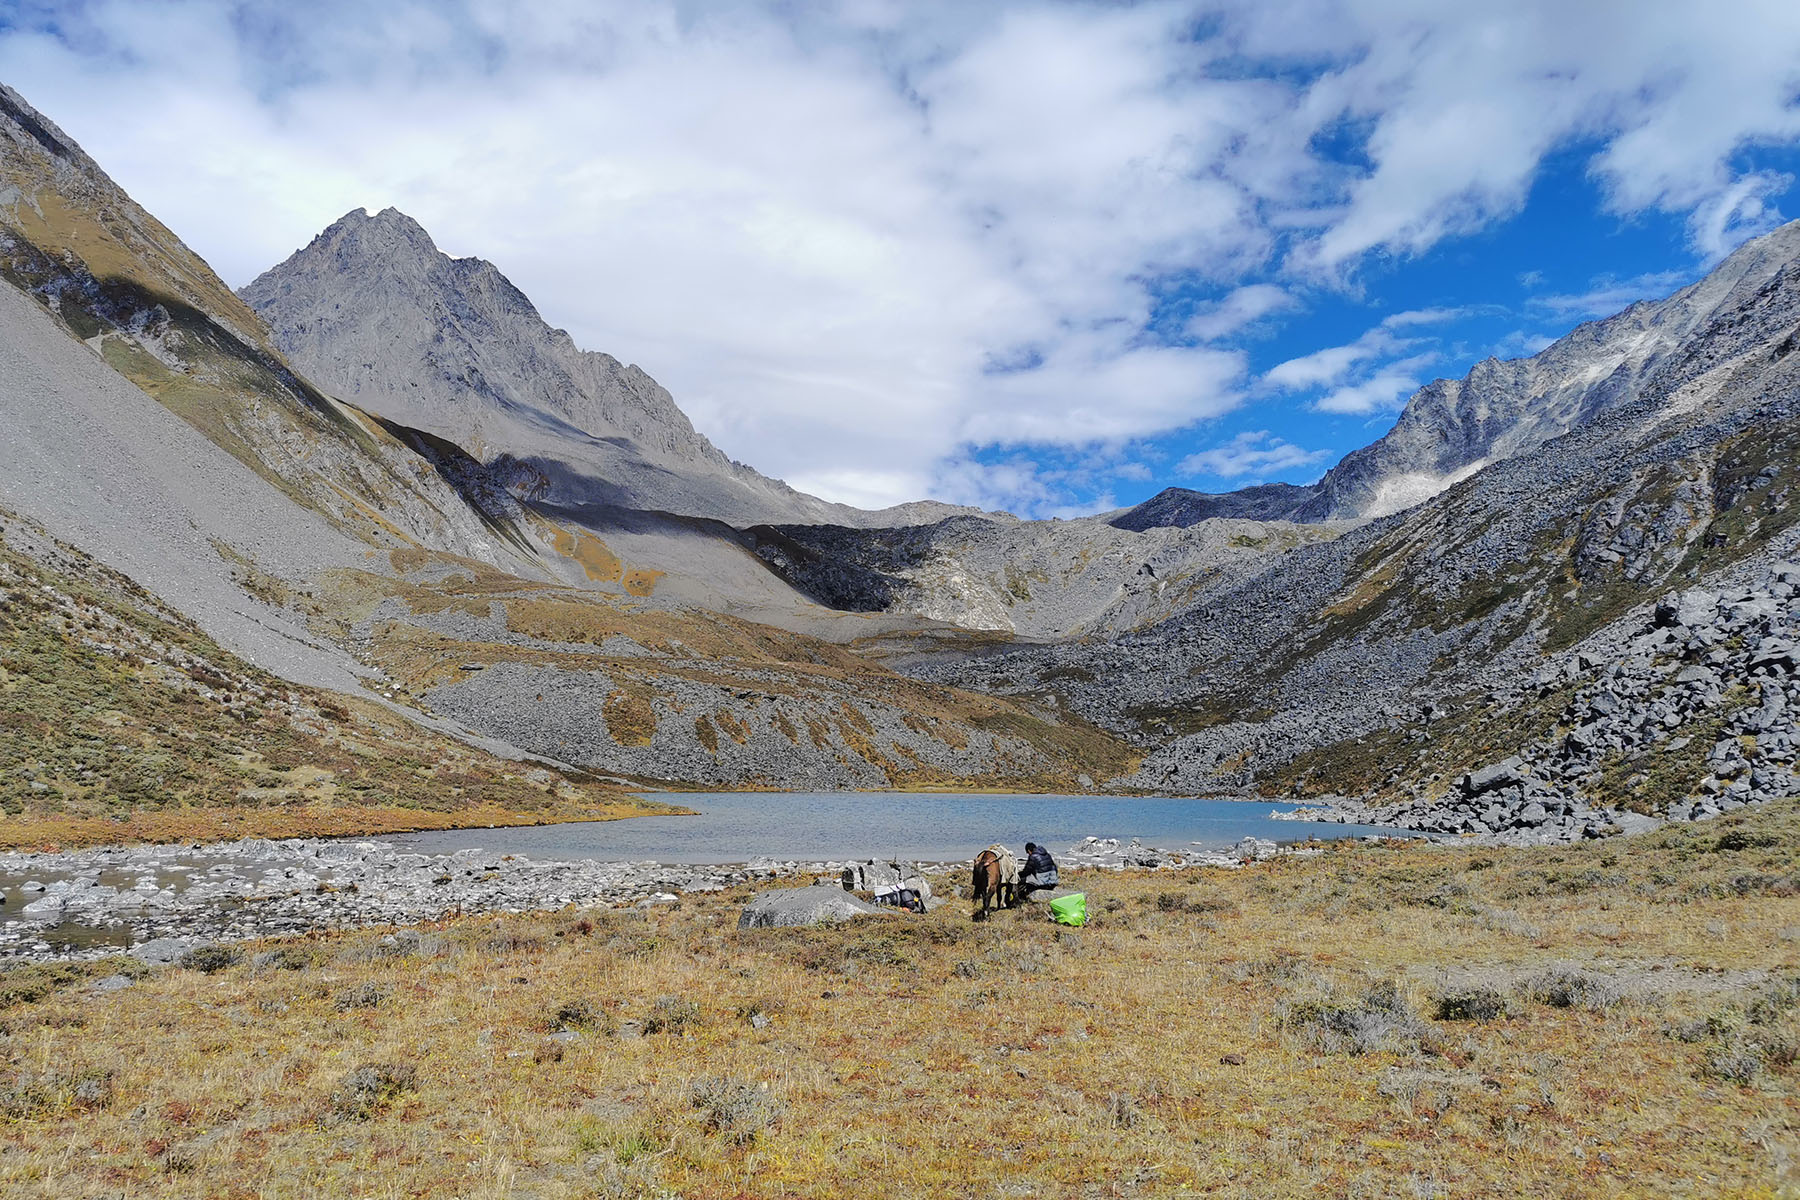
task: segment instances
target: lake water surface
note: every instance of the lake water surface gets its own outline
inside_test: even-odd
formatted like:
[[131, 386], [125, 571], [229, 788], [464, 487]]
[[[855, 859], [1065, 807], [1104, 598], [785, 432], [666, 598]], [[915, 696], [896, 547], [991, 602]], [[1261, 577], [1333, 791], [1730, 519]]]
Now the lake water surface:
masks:
[[1378, 827], [1271, 819], [1270, 810], [1294, 807], [1262, 801], [1100, 796], [840, 792], [832, 793], [659, 793], [655, 798], [693, 808], [701, 814], [525, 827], [436, 831], [383, 838], [420, 853], [439, 854], [472, 847], [540, 859], [653, 860], [666, 863], [733, 863], [764, 857], [781, 860], [901, 859], [915, 861], [960, 861], [995, 841], [1019, 848], [1029, 839], [1058, 851], [1090, 835], [1126, 841], [1134, 837], [1164, 849], [1228, 848], [1247, 836], [1283, 841], [1399, 833]]

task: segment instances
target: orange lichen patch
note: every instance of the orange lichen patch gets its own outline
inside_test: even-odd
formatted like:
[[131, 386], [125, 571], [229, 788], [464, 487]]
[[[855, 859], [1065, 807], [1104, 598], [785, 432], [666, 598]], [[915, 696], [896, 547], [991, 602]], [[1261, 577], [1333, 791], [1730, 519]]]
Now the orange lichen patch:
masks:
[[447, 554], [401, 550], [395, 552], [411, 571], [431, 563], [453, 564], [460, 569], [457, 574], [426, 585], [368, 571], [337, 567], [322, 572], [316, 581], [316, 591], [327, 602], [312, 624], [342, 640], [350, 624], [365, 617], [381, 600], [400, 599], [412, 614], [427, 615], [448, 611], [461, 611], [480, 618], [490, 616], [490, 602], [505, 595], [542, 590], [546, 585], [499, 574], [489, 565]]
[[[344, 487], [334, 482], [327, 481], [327, 487], [343, 500], [348, 515], [368, 522], [375, 530], [400, 543], [403, 548], [424, 549], [419, 542], [386, 518], [382, 514]], [[371, 540], [371, 533], [353, 520], [350, 525], [351, 531], [367, 540]]]
[[719, 729], [737, 743], [741, 745], [747, 744], [751, 731], [750, 725], [728, 710], [719, 710], [713, 714], [713, 720]]
[[583, 568], [589, 579], [598, 582], [611, 582], [619, 580], [623, 571], [623, 564], [606, 546], [601, 540], [584, 531], [576, 539], [574, 558]]
[[598, 537], [585, 530], [572, 532], [559, 525], [548, 525], [555, 553], [577, 562], [591, 581], [604, 583], [617, 582], [623, 573], [623, 563]]
[[709, 718], [704, 714], [696, 718], [694, 726], [696, 737], [707, 751], [716, 756], [718, 747], [718, 741], [717, 732]]
[[420, 570], [432, 561], [433, 556], [430, 551], [420, 548], [396, 548], [389, 553], [389, 562], [395, 571], [404, 574]]
[[935, 739], [958, 751], [967, 749], [968, 741], [963, 730], [957, 723], [944, 721], [936, 717], [926, 717], [910, 711], [903, 716], [903, 721], [908, 727], [921, 734]]
[[602, 710], [609, 735], [621, 746], [646, 746], [652, 743], [656, 729], [656, 718], [648, 690], [634, 685], [621, 688], [610, 693], [603, 703]]
[[1330, 619], [1350, 617], [1374, 603], [1388, 591], [1419, 547], [1415, 544], [1409, 543], [1402, 546], [1375, 570], [1357, 583], [1351, 591], [1321, 611], [1321, 616]]
[[839, 709], [840, 715], [847, 724], [866, 734], [874, 734], [874, 728], [865, 715], [854, 705], [846, 701], [840, 704]]
[[873, 726], [849, 704], [840, 705], [840, 711], [845, 719], [836, 728], [840, 741], [855, 755], [867, 763], [884, 769], [901, 765], [884, 751], [894, 748], [875, 745]]
[[671, 638], [663, 635], [656, 622], [646, 621], [616, 606], [605, 597], [579, 593], [561, 593], [510, 601], [505, 604], [508, 630], [549, 642], [599, 645], [614, 636], [626, 636], [653, 652], [664, 653], [672, 651]]
[[623, 586], [630, 595], [641, 597], [648, 597], [652, 595], [657, 581], [665, 573], [659, 570], [639, 568], [625, 573], [623, 580]]

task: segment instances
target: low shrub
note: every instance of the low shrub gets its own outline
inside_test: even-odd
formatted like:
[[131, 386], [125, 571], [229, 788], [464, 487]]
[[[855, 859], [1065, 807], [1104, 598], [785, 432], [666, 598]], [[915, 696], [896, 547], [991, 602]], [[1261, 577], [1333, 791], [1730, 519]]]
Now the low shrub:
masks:
[[1105, 1105], [1105, 1120], [1112, 1129], [1128, 1129], [1136, 1126], [1142, 1118], [1142, 1112], [1135, 1097], [1125, 1093], [1116, 1093], [1108, 1096]]
[[1433, 1017], [1441, 1021], [1490, 1021], [1507, 1017], [1509, 1010], [1508, 1003], [1502, 995], [1493, 989], [1476, 987], [1442, 994], [1434, 1000]]
[[586, 998], [573, 997], [565, 1000], [547, 1015], [545, 1026], [549, 1031], [568, 1030], [611, 1029], [611, 1019], [604, 1009]]
[[1360, 1055], [1381, 1052], [1416, 1052], [1430, 1031], [1412, 1011], [1394, 983], [1386, 980], [1352, 1000], [1329, 994], [1325, 999], [1285, 1003], [1281, 1014], [1285, 1023], [1299, 1030], [1324, 1052]]
[[212, 974], [229, 968], [241, 962], [243, 957], [240, 951], [231, 947], [213, 944], [192, 948], [180, 956], [179, 965], [186, 969]]
[[383, 991], [373, 982], [365, 982], [359, 985], [340, 991], [334, 999], [333, 1006], [336, 1011], [343, 1012], [359, 1009], [371, 1009], [379, 1007], [385, 999]]
[[767, 1094], [766, 1087], [725, 1077], [712, 1077], [696, 1081], [690, 1088], [689, 1098], [691, 1106], [703, 1111], [706, 1128], [737, 1145], [747, 1145], [779, 1120], [780, 1104]]
[[297, 971], [307, 969], [315, 964], [318, 954], [312, 947], [304, 945], [288, 945], [257, 954], [252, 960], [252, 966], [260, 970], [280, 970]]
[[26, 1073], [18, 1075], [8, 1084], [0, 1087], [0, 1116], [16, 1119], [36, 1117], [74, 1109], [92, 1109], [102, 1107], [111, 1101], [113, 1090], [113, 1075], [110, 1071], [95, 1069], [72, 1071], [53, 1069], [38, 1074]]
[[332, 1114], [342, 1121], [357, 1121], [368, 1120], [397, 1097], [416, 1087], [417, 1069], [406, 1063], [364, 1063], [346, 1075], [331, 1095]]
[[1528, 999], [1553, 1007], [1567, 1009], [1578, 1008], [1599, 1012], [1618, 1006], [1623, 998], [1618, 986], [1611, 980], [1571, 967], [1558, 967], [1530, 979], [1522, 987]]
[[669, 1033], [680, 1036], [699, 1023], [700, 1010], [693, 1001], [674, 995], [666, 995], [658, 998], [653, 1004], [651, 1012], [643, 1021], [643, 1034]]

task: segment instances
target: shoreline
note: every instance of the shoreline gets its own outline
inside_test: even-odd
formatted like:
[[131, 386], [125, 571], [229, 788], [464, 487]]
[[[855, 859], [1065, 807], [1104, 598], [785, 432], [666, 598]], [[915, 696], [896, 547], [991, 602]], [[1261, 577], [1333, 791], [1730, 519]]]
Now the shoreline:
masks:
[[[0, 852], [0, 964], [89, 959], [129, 952], [150, 962], [167, 962], [197, 945], [375, 926], [407, 926], [458, 915], [674, 904], [683, 896], [789, 879], [840, 880], [848, 866], [883, 859], [757, 859], [731, 864], [670, 864], [661, 862], [533, 859], [490, 850], [466, 849], [438, 855], [411, 852], [378, 839], [245, 839], [196, 845], [133, 845], [54, 852]], [[1165, 849], [1091, 836], [1057, 855], [1064, 873], [1202, 868], [1235, 869], [1246, 861], [1323, 852], [1247, 837], [1229, 851]], [[941, 876], [967, 868], [968, 859], [910, 864], [925, 874]]]
[[[365, 807], [305, 807], [237, 810], [232, 808], [135, 810], [124, 816], [50, 813], [14, 816], [0, 814], [0, 853], [65, 852], [139, 846], [166, 846], [250, 839], [368, 839], [419, 833], [591, 823], [647, 817], [702, 815], [672, 798], [699, 795], [823, 795], [815, 789], [744, 788], [715, 790], [646, 788], [616, 793], [617, 800], [579, 807], [562, 805], [531, 812], [494, 806], [441, 810], [386, 805]], [[1235, 795], [1165, 795], [1138, 791], [1098, 792], [921, 786], [878, 789], [833, 789], [834, 793], [875, 796], [1012, 796], [1308, 804]]]
[[560, 806], [536, 813], [492, 806], [446, 811], [403, 807], [259, 809], [240, 811], [225, 809], [136, 811], [125, 817], [55, 814], [0, 819], [0, 853], [68, 853], [93, 850], [209, 843], [248, 839], [368, 839], [418, 833], [490, 828], [516, 828], [635, 819], [641, 817], [700, 815], [695, 810], [635, 793], [621, 793], [620, 801], [575, 808]]

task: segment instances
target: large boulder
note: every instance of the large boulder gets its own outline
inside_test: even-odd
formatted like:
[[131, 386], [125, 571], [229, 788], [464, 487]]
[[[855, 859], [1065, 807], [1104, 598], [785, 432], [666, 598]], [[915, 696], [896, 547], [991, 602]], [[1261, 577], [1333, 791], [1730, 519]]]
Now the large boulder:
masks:
[[843, 888], [847, 891], [881, 895], [900, 889], [911, 889], [927, 902], [931, 899], [932, 893], [929, 885], [915, 865], [867, 860], [850, 864], [842, 870]]
[[1800, 650], [1790, 641], [1780, 638], [1770, 637], [1764, 639], [1750, 657], [1749, 669], [1766, 668], [1785, 674], [1792, 674], [1800, 664]]
[[1677, 594], [1672, 594], [1663, 598], [1655, 608], [1654, 623], [1659, 627], [1701, 628], [1714, 624], [1720, 595], [1699, 589], [1690, 589]]
[[746, 906], [740, 917], [739, 928], [800, 926], [842, 921], [865, 915], [880, 914], [883, 910], [864, 902], [840, 887], [828, 885], [815, 885], [803, 888], [775, 890], [759, 894]]
[[883, 863], [873, 859], [860, 862], [854, 862], [845, 867], [842, 873], [844, 890], [871, 892], [883, 888], [900, 886], [906, 872], [898, 863]]
[[1500, 789], [1522, 784], [1525, 778], [1523, 760], [1516, 755], [1502, 761], [1466, 774], [1461, 778], [1461, 787], [1464, 795], [1475, 796]]

